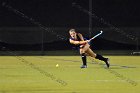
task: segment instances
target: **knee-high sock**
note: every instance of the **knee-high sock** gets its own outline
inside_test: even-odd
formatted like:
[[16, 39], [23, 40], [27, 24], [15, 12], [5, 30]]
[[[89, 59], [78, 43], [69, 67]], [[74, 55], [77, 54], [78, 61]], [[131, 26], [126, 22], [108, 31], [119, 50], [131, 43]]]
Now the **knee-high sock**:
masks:
[[87, 63], [85, 53], [82, 53], [81, 56], [83, 63], [83, 65], [87, 65]]
[[104, 58], [102, 55], [96, 54], [96, 57], [94, 58], [104, 61], [108, 60], [106, 59], [108, 58]]

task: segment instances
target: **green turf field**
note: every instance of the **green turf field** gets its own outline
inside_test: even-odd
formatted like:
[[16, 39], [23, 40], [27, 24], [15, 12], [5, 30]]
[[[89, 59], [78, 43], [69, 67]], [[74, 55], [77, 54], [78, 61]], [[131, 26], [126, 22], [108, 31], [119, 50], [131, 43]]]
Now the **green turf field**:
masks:
[[[81, 60], [79, 56], [1, 56], [0, 59], [0, 93], [139, 93], [140, 91], [140, 56], [109, 56], [111, 65], [110, 69], [106, 69], [103, 62], [95, 60], [94, 61], [94, 62], [89, 59], [88, 60], [88, 68], [84, 69], [80, 69], [81, 61]], [[58, 65], [59, 63], [59, 67], [55, 67], [57, 63]]]

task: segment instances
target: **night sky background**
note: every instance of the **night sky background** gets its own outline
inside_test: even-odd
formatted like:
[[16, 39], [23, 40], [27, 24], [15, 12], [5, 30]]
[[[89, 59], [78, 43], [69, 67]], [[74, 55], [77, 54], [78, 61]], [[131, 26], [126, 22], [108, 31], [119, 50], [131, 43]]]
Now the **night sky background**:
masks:
[[[10, 12], [4, 7], [2, 7], [2, 3], [5, 2], [9, 5], [23, 13], [41, 23], [47, 26], [51, 27], [88, 27], [89, 20], [88, 17], [89, 17], [88, 14], [85, 13], [80, 11], [76, 8], [72, 6], [72, 3], [76, 3], [82, 7], [87, 10], [89, 10], [89, 4], [88, 0], [1, 0], [0, 13], [0, 25], [1, 27], [6, 26], [35, 26], [26, 20], [16, 15], [12, 12]], [[137, 27], [135, 26], [140, 26], [140, 11], [139, 0], [92, 0], [93, 6], [92, 4], [93, 11], [98, 17], [102, 17], [103, 18], [107, 21], [117, 26], [127, 27], [128, 26]], [[99, 24], [98, 21], [93, 18], [93, 27], [96, 26], [100, 26], [100, 22]]]

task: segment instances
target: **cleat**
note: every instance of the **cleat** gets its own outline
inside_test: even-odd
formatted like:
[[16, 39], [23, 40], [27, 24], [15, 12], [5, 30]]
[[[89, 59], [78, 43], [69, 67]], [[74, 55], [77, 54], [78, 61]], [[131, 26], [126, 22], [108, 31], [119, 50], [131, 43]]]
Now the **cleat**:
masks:
[[87, 65], [82, 65], [81, 68], [87, 68]]
[[110, 67], [109, 57], [108, 59], [107, 57], [107, 60], [105, 62], [108, 68]]

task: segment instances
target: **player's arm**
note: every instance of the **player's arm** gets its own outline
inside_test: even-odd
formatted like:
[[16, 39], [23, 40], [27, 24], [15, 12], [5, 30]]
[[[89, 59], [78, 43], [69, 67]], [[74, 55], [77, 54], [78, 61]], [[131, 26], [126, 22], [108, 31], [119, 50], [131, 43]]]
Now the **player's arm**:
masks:
[[73, 44], [77, 45], [82, 44], [84, 44], [88, 42], [86, 41], [76, 41], [69, 39], [70, 43]]
[[82, 42], [83, 41], [84, 41], [83, 35], [80, 33], [78, 33], [78, 35]]

